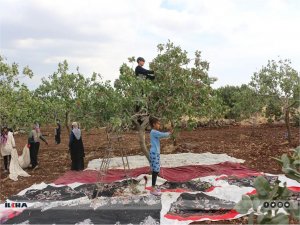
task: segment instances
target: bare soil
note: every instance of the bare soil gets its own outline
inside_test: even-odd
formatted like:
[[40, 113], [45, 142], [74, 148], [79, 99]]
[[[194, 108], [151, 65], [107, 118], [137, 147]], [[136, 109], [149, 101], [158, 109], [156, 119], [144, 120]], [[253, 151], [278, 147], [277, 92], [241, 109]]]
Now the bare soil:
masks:
[[[299, 136], [299, 128], [293, 127], [292, 130], [293, 138], [290, 146], [285, 138], [286, 128], [282, 125], [262, 125], [258, 126], [231, 126], [219, 128], [201, 128], [191, 131], [182, 131], [179, 135], [177, 141], [177, 146], [174, 147], [171, 140], [162, 140], [162, 154], [190, 152], [197, 153], [209, 152], [214, 153], [225, 153], [230, 156], [246, 160], [244, 165], [255, 170], [274, 174], [281, 173], [281, 167], [272, 157], [279, 157], [284, 153], [290, 153], [290, 149], [300, 145]], [[42, 142], [39, 153], [39, 168], [35, 170], [26, 170], [31, 176], [26, 178], [20, 177], [19, 181], [15, 182], [7, 178], [7, 174], [3, 174], [3, 161], [1, 160], [0, 171], [1, 169], [0, 200], [4, 202], [7, 197], [15, 194], [35, 183], [51, 183], [70, 169], [70, 158], [68, 148], [68, 140], [69, 136], [67, 131], [63, 129], [62, 136], [62, 144], [56, 145], [54, 141], [54, 128], [47, 127], [43, 130], [49, 143], [48, 147]], [[91, 160], [102, 156], [103, 152], [107, 145], [107, 139], [104, 129], [95, 129], [88, 131], [83, 131], [83, 138], [85, 149], [85, 166]], [[135, 131], [124, 133], [125, 140], [123, 146], [126, 150], [128, 155], [132, 155], [141, 154], [138, 141], [137, 134]], [[16, 144], [20, 154], [22, 149], [27, 141], [27, 134], [15, 134]], [[217, 224], [231, 223], [230, 224], [247, 224], [247, 216], [233, 221], [221, 221]], [[120, 155], [119, 151], [114, 153], [116, 156]], [[149, 143], [149, 135], [147, 132], [147, 140]], [[290, 223], [296, 223], [292, 219]], [[202, 224], [203, 222], [194, 224]]]

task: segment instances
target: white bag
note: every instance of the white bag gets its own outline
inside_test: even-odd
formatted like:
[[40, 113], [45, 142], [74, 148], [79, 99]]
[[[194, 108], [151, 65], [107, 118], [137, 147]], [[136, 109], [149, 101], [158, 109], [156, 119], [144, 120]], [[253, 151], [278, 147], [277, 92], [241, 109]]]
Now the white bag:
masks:
[[28, 168], [31, 162], [30, 159], [30, 152], [28, 147], [27, 146], [26, 144], [23, 149], [22, 155], [18, 157], [18, 160], [19, 164], [23, 169]]
[[22, 169], [20, 165], [19, 166], [18, 154], [16, 149], [12, 149], [11, 156], [11, 160], [9, 168], [9, 178], [12, 180], [16, 181], [18, 180], [18, 176], [29, 177], [30, 175]]

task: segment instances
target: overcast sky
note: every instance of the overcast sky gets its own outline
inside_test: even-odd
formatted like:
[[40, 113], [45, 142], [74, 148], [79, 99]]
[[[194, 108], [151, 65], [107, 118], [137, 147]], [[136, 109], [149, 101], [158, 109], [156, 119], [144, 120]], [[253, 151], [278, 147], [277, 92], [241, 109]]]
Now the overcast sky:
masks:
[[32, 81], [25, 81], [31, 89], [37, 87], [40, 83], [42, 77], [47, 77], [55, 71], [59, 62], [67, 59], [72, 70], [79, 66], [81, 72], [89, 76], [94, 72], [100, 73], [105, 79], [114, 80], [119, 76], [119, 66], [131, 56], [143, 56], [146, 60], [145, 67], [157, 55], [157, 43], [166, 43], [168, 39], [185, 49], [192, 55], [197, 50], [201, 50], [203, 58], [210, 62], [210, 75], [219, 77], [214, 87], [226, 85], [237, 85], [249, 82], [252, 74], [267, 63], [268, 59], [288, 58], [292, 60], [292, 66], [300, 72], [300, 1], [296, 0], [153, 0], [144, 1], [140, 0], [100, 0], [96, 1], [84, 0], [0, 0], [1, 55], [5, 56], [9, 62], [17, 62], [21, 66], [29, 66], [33, 71], [35, 75]]

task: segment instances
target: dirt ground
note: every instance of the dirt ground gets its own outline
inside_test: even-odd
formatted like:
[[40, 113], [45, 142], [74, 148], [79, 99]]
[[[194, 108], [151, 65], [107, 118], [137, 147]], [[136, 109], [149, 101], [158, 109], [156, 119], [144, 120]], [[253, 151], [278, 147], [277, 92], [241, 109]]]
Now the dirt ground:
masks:
[[[296, 147], [300, 144], [299, 137], [299, 128], [293, 127], [292, 130], [293, 137], [291, 146], [288, 144], [285, 138], [286, 127], [279, 125], [261, 125], [256, 127], [250, 126], [231, 126], [220, 128], [201, 128], [191, 131], [182, 131], [179, 135], [176, 147], [173, 147], [171, 140], [162, 140], [162, 154], [186, 152], [201, 153], [205, 152], [218, 153], [225, 153], [234, 157], [246, 160], [244, 164], [248, 167], [261, 171], [275, 174], [281, 172], [281, 166], [270, 157], [279, 157], [284, 153], [288, 153], [292, 147]], [[56, 145], [54, 141], [54, 128], [42, 129], [49, 143], [49, 147], [42, 143], [39, 154], [39, 168], [34, 171], [26, 170], [32, 176], [25, 178], [20, 177], [18, 182], [7, 179], [7, 174], [3, 174], [3, 161], [1, 161], [1, 183], [0, 200], [3, 201], [9, 196], [17, 193], [35, 183], [51, 183], [70, 169], [70, 158], [68, 150], [68, 134], [66, 130], [63, 130], [62, 137], [62, 144]], [[92, 159], [101, 157], [103, 151], [107, 145], [105, 130], [100, 130], [83, 131], [83, 138], [85, 149], [85, 166]], [[132, 155], [140, 154], [139, 146], [136, 132], [132, 131], [124, 134], [125, 140], [123, 144], [129, 156]], [[20, 155], [21, 151], [27, 141], [27, 134], [15, 134], [16, 144]], [[221, 221], [222, 224], [227, 223], [237, 223], [242, 224], [247, 223], [245, 217], [240, 219], [232, 221]], [[147, 132], [147, 140], [149, 143], [149, 135]], [[120, 155], [116, 151], [115, 156]]]

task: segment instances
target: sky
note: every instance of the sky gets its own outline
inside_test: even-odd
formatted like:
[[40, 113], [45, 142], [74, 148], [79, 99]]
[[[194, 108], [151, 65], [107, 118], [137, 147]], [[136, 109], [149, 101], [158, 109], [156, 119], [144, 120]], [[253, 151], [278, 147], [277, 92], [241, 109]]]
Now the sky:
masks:
[[34, 71], [34, 78], [22, 80], [32, 89], [38, 87], [42, 77], [47, 77], [57, 70], [58, 63], [66, 59], [70, 66], [70, 71], [75, 72], [77, 65], [83, 75], [89, 76], [94, 72], [100, 73], [105, 80], [113, 80], [119, 77], [119, 68], [130, 56], [141, 56], [146, 59], [145, 68], [157, 54], [157, 45], [170, 40], [189, 52], [191, 59], [196, 50], [201, 50], [202, 58], [210, 63], [209, 75], [218, 78], [217, 82], [212, 86], [217, 87], [228, 85], [239, 85], [250, 82], [252, 74], [257, 71], [271, 59], [290, 59], [294, 68], [300, 71], [300, 0], [294, 0], [150, 0], [112, 0], [0, 0], [0, 55], [4, 56], [9, 63], [16, 62], [22, 67], [28, 66]]

